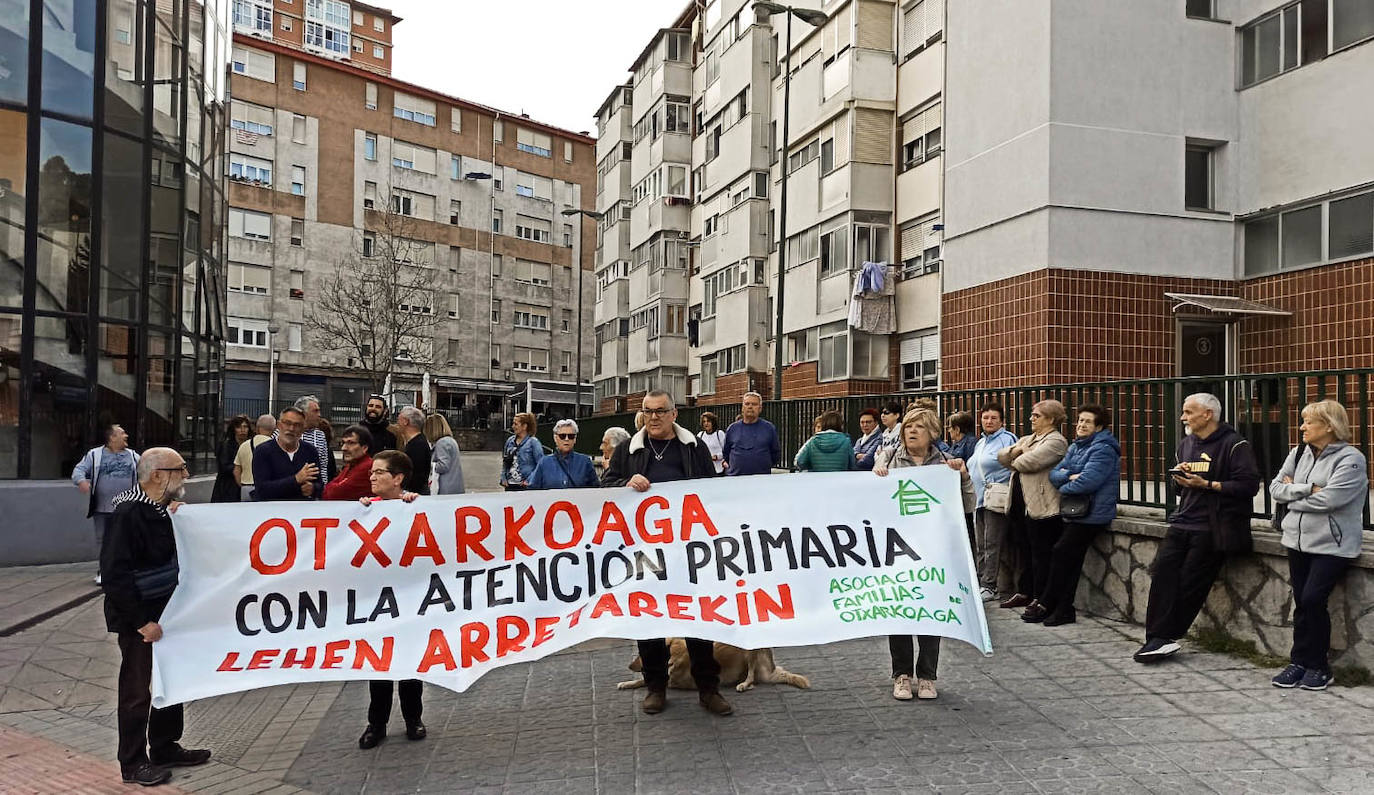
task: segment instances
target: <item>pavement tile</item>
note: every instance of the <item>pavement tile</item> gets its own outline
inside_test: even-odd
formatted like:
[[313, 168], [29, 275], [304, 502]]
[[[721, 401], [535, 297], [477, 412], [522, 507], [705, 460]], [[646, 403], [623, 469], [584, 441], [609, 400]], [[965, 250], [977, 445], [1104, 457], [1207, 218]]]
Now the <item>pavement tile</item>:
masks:
[[1112, 776], [1101, 778], [1082, 778], [1035, 780], [1033, 782], [1037, 792], [1071, 795], [1094, 793], [1111, 793], [1115, 795], [1145, 795], [1150, 792], [1144, 785], [1125, 776]]
[[1324, 733], [1293, 712], [1282, 712], [1257, 709], [1250, 712], [1241, 714], [1220, 714], [1204, 715], [1203, 720], [1233, 737], [1244, 739], [1278, 738], [1285, 737], [1315, 736]]
[[1158, 742], [1152, 744], [1169, 759], [1190, 773], [1233, 770], [1264, 769], [1277, 767], [1278, 763], [1250, 745], [1236, 740], [1219, 740], [1210, 742]]
[[1272, 795], [1308, 793], [1320, 793], [1326, 791], [1318, 783], [1287, 770], [1272, 769], [1255, 771], [1227, 771], [1198, 774], [1197, 778], [1222, 795]]
[[1330, 737], [1301, 737], [1277, 739], [1270, 738], [1250, 740], [1249, 744], [1265, 756], [1284, 767], [1315, 767], [1330, 766], [1339, 767], [1369, 765], [1374, 762], [1374, 749], [1366, 742], [1356, 740], [1349, 742], [1343, 739]]
[[1335, 793], [1367, 794], [1374, 791], [1374, 767], [1366, 766], [1356, 767], [1333, 767], [1293, 768], [1293, 772], [1321, 786], [1325, 791]]

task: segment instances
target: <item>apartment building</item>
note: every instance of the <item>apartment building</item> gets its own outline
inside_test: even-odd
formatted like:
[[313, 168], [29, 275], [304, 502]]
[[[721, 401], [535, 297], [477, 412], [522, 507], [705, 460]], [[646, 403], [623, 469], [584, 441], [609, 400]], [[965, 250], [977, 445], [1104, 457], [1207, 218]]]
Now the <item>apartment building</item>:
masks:
[[627, 83], [612, 90], [597, 112], [596, 156], [597, 160], [596, 211], [602, 215], [598, 222], [595, 258], [596, 297], [593, 318], [595, 345], [593, 377], [597, 410], [603, 412], [623, 411], [629, 376], [629, 280], [631, 259], [630, 230], [632, 187], [630, 165], [633, 152], [633, 83]]
[[235, 33], [278, 43], [385, 75], [391, 74], [392, 29], [401, 19], [389, 10], [361, 3], [338, 0], [233, 0], [233, 29]]
[[1374, 108], [1374, 3], [1357, 0], [1152, 0], [1128, 3], [950, 3], [948, 7], [946, 220], [941, 331], [944, 387], [1248, 373], [1374, 365], [1374, 150], [1367, 146]]
[[[397, 255], [408, 273], [419, 273], [426, 287], [397, 308], [429, 320], [386, 364], [398, 397], [416, 395], [426, 374], [431, 377], [433, 406], [463, 424], [498, 422], [519, 392], [519, 405], [572, 414], [577, 373], [591, 374], [593, 343], [590, 320], [595, 281], [581, 276], [592, 264], [591, 223], [561, 215], [564, 210], [591, 209], [595, 164], [592, 138], [438, 93], [304, 49], [235, 32], [232, 62], [229, 157], [229, 216], [226, 399], [231, 411], [312, 392], [333, 406], [358, 406], [383, 373], [368, 372], [357, 351], [339, 347], [312, 326], [311, 313], [344, 263]], [[363, 8], [363, 28], [384, 17], [387, 35], [395, 18], [366, 6], [346, 7], [345, 21]]]

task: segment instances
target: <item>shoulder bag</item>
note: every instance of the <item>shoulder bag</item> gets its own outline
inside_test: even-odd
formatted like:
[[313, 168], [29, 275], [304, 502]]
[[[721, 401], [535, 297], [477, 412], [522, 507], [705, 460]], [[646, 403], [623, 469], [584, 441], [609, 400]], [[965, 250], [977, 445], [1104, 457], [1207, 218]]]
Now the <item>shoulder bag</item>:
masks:
[[[1288, 510], [1288, 504], [1275, 501], [1273, 507], [1271, 522], [1271, 527], [1274, 531], [1282, 533], [1283, 529], [1282, 524]], [[1296, 469], [1308, 446], [1307, 442], [1303, 442], [1295, 449], [1294, 460], [1294, 467], [1296, 475]]]

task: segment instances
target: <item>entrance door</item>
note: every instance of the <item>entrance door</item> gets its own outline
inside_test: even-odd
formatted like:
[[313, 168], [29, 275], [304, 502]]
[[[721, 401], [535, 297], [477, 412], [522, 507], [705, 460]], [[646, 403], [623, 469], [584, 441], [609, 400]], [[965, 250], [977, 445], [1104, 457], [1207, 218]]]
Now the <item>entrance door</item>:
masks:
[[1229, 361], [1228, 352], [1228, 324], [1182, 320], [1179, 325], [1179, 376], [1184, 377], [1227, 375]]

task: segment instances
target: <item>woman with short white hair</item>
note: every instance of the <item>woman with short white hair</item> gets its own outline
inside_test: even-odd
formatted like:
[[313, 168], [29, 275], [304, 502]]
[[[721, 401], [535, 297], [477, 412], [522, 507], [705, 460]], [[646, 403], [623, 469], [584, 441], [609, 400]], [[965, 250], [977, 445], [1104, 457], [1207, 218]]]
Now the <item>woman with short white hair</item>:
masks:
[[608, 465], [616, 447], [630, 438], [630, 434], [625, 428], [618, 426], [611, 426], [604, 431], [600, 447], [600, 451], [602, 455], [601, 462], [603, 469]]
[[1332, 680], [1329, 660], [1331, 625], [1327, 601], [1351, 561], [1361, 553], [1364, 509], [1369, 491], [1368, 468], [1364, 455], [1348, 442], [1352, 437], [1345, 407], [1333, 400], [1321, 400], [1302, 409], [1301, 444], [1292, 451], [1268, 489], [1275, 501], [1275, 519], [1282, 533], [1281, 542], [1287, 549], [1294, 608], [1290, 665], [1270, 681], [1276, 687], [1324, 690]]
[[529, 481], [528, 488], [534, 489], [590, 488], [599, 485], [591, 457], [573, 450], [579, 431], [577, 423], [569, 418], [557, 422], [554, 427], [555, 452], [542, 458]]

